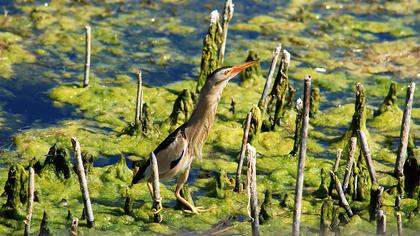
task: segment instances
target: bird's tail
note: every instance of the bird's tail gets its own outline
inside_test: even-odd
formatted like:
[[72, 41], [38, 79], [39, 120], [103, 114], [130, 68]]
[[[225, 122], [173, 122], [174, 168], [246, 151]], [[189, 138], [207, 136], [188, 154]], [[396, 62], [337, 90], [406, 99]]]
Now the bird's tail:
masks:
[[133, 177], [133, 179], [131, 185], [133, 185], [140, 182], [145, 179], [146, 175], [145, 174], [147, 169], [150, 165], [150, 159], [146, 160], [148, 161], [142, 163], [139, 167], [139, 169]]

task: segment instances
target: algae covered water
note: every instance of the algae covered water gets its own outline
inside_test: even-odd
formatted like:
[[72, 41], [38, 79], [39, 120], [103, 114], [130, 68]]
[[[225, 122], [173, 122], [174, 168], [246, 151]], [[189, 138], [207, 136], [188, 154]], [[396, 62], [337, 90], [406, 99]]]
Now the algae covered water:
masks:
[[[3, 13], [0, 17], [0, 186], [6, 185], [9, 167], [17, 163], [26, 168], [34, 157], [42, 167], [35, 179], [38, 200], [34, 206], [31, 234], [37, 234], [44, 210], [48, 213], [50, 231], [54, 234], [67, 234], [73, 217], [81, 218], [83, 206], [76, 175], [71, 168], [68, 176], [43, 163], [54, 144], [64, 149], [69, 167], [73, 161], [70, 137], [78, 137], [83, 150], [92, 155], [94, 165], [88, 174], [88, 179], [96, 222], [94, 229], [88, 229], [81, 219], [78, 232], [86, 234], [250, 234], [246, 194], [232, 192], [246, 114], [260, 99], [274, 49], [279, 44], [292, 55], [288, 71], [288, 83], [296, 89], [294, 100], [303, 96], [303, 79], [305, 74], [310, 74], [319, 93], [319, 108], [310, 121], [307, 161], [305, 171], [301, 232], [308, 234], [319, 234], [322, 207], [328, 200], [323, 192], [330, 182], [328, 172], [332, 167], [337, 147], [345, 149], [337, 174], [343, 180], [347, 155], [345, 134], [349, 129], [354, 114], [356, 83], [362, 83], [365, 90], [365, 124], [379, 184], [385, 187], [382, 210], [387, 214], [388, 234], [397, 233], [394, 202], [398, 192], [398, 182], [392, 175], [397, 153], [407, 85], [420, 80], [420, 4], [416, 1], [382, 1], [353, 3], [346, 1], [271, 1], [247, 0], [235, 1], [235, 13], [229, 25], [224, 66], [244, 62], [251, 50], [255, 59], [259, 59], [261, 67], [250, 82], [242, 83], [237, 79], [229, 83], [220, 99], [215, 124], [203, 149], [203, 159], [194, 161], [189, 182], [189, 190], [196, 204], [210, 208], [208, 212], [192, 216], [175, 209], [175, 180], [164, 181], [161, 186], [164, 221], [160, 224], [153, 223], [151, 212], [152, 202], [145, 184], [136, 184], [129, 192], [134, 202], [132, 215], [123, 213], [127, 188], [131, 184], [133, 162], [145, 160], [153, 149], [185, 119], [171, 121], [175, 102], [184, 89], [195, 92], [200, 70], [203, 41], [209, 27], [209, 15], [212, 10], [223, 11], [224, 1], [179, 0], [141, 1], [108, 0], [84, 1], [56, 0], [46, 1], [1, 1]], [[267, 188], [272, 194], [270, 210], [272, 217], [261, 224], [261, 234], [290, 234], [291, 228], [297, 157], [288, 154], [293, 150], [296, 113], [292, 106], [286, 106], [275, 130], [268, 130], [262, 119], [262, 130], [251, 140], [257, 151], [257, 177], [259, 202], [263, 202]], [[336, 225], [328, 221], [329, 232], [338, 230], [344, 234], [375, 234], [377, 221], [370, 221], [369, 200], [371, 185], [363, 162], [359, 168], [366, 186], [366, 197], [346, 195], [356, 216], [345, 220], [345, 208], [338, 208], [336, 193], [330, 193], [341, 217]], [[414, 235], [420, 230], [418, 176], [406, 184], [401, 205], [404, 233]], [[128, 135], [123, 132], [134, 121], [137, 70], [141, 70], [144, 83], [144, 100], [149, 106], [150, 121], [147, 135]], [[411, 117], [410, 162], [418, 172], [420, 149], [420, 91], [416, 88]], [[4, 206], [0, 220], [0, 234], [19, 234], [23, 232], [26, 201], [23, 193], [15, 207], [13, 216], [6, 214]], [[91, 83], [87, 88], [81, 88], [85, 59], [85, 25], [92, 26], [92, 42]], [[396, 83], [394, 104], [377, 116], [392, 82]], [[21, 190], [26, 192], [26, 174], [23, 170]], [[7, 205], [8, 193], [0, 196], [0, 205]]]

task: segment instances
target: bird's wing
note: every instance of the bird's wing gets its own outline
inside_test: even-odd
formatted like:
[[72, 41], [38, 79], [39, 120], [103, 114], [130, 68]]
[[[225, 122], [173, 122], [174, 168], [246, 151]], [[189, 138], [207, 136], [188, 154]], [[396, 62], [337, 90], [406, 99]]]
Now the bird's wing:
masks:
[[[182, 125], [174, 131], [163, 141], [162, 141], [154, 151], [156, 157], [160, 176], [165, 175], [165, 173], [172, 169], [180, 162], [182, 158], [185, 154], [187, 145], [187, 140], [185, 136], [185, 125]], [[150, 163], [150, 157], [145, 164], [141, 166], [132, 181], [132, 184], [138, 183], [145, 178], [151, 176], [151, 172]]]

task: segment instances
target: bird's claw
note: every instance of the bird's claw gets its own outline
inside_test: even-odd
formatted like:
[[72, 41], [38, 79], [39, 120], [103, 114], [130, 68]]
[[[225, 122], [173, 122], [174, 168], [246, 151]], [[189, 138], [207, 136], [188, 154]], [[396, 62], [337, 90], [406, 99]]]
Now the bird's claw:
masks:
[[196, 207], [195, 207], [190, 210], [184, 210], [185, 213], [194, 214], [199, 214], [203, 212], [206, 212], [212, 210], [212, 208]]
[[160, 213], [163, 209], [162, 203], [160, 202], [159, 202], [156, 207], [153, 208], [152, 211], [154, 215], [156, 215]]

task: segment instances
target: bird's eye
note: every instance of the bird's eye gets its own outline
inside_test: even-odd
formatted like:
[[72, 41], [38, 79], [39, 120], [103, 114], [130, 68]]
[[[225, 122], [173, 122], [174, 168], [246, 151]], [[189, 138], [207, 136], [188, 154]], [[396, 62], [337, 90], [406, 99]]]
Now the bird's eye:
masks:
[[228, 74], [230, 71], [231, 70], [227, 70], [223, 73], [226, 75], [228, 75]]

